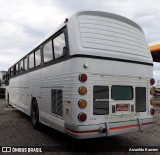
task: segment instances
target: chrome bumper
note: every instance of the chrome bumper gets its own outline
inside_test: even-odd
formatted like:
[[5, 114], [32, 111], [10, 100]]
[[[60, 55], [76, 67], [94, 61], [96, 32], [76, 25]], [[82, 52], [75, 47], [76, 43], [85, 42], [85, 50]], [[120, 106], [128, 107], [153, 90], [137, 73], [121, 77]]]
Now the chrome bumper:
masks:
[[91, 138], [102, 137], [110, 136], [115, 135], [131, 132], [134, 132], [143, 130], [151, 128], [153, 128], [155, 123], [153, 118], [148, 118], [146, 119], [138, 119], [133, 121], [115, 122], [111, 122], [100, 124], [93, 125], [87, 126], [76, 126], [65, 124], [65, 129], [67, 134], [74, 138], [81, 139]]

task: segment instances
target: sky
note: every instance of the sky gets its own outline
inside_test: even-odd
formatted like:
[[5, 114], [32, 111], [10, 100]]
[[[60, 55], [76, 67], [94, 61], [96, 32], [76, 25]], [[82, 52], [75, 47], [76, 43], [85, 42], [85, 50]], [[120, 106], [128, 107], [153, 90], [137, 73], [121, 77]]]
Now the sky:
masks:
[[[141, 26], [144, 31], [147, 41], [149, 45], [160, 42], [160, 32], [159, 34], [160, 26], [160, 0], [0, 0], [0, 70], [6, 70], [21, 58], [28, 53], [30, 49], [44, 37], [53, 30], [61, 24], [64, 20], [77, 11], [82, 10], [90, 10], [103, 11], [118, 14], [130, 19], [134, 21]], [[154, 70], [153, 74], [156, 81], [160, 80], [160, 63], [154, 63]]]

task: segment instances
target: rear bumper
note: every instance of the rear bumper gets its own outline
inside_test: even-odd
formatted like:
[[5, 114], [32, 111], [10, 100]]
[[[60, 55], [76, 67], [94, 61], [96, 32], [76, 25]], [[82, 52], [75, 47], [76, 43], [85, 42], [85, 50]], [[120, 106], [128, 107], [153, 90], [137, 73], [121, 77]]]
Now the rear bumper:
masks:
[[[76, 126], [65, 124], [66, 129], [66, 133], [72, 137], [75, 138], [80, 139], [93, 138], [100, 137], [104, 137], [109, 136], [116, 135], [124, 133], [133, 132], [139, 131], [151, 128], [153, 128], [155, 123], [153, 119], [154, 118], [149, 118], [145, 119], [140, 119], [132, 121], [118, 122], [111, 123], [113, 122], [103, 124], [99, 124], [87, 126]], [[101, 132], [103, 131], [99, 129], [104, 129], [104, 133]]]

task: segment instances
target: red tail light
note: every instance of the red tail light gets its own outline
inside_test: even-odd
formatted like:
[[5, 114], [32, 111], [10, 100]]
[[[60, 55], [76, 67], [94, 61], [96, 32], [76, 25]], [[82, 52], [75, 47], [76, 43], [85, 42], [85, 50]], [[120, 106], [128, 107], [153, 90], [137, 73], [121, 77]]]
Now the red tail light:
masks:
[[151, 108], [150, 113], [152, 115], [154, 115], [155, 111], [155, 109]]
[[79, 79], [82, 83], [83, 82], [87, 81], [87, 75], [83, 73], [79, 75]]
[[150, 84], [153, 85], [155, 84], [155, 82], [154, 78], [151, 78], [150, 80]]
[[80, 113], [78, 116], [78, 118], [80, 122], [84, 122], [87, 118], [87, 115], [84, 113]]

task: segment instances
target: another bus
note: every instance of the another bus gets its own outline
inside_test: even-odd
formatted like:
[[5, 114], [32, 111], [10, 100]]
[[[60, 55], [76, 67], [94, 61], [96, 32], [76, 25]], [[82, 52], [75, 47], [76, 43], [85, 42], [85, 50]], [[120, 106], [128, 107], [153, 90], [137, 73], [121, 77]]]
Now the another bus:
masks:
[[155, 110], [153, 106], [155, 102], [153, 95], [155, 91], [153, 75], [153, 61], [142, 29], [134, 22], [124, 17], [110, 13], [94, 11], [81, 11], [76, 13], [62, 23], [58, 28], [39, 43], [26, 55], [12, 66], [8, 69], [9, 77], [9, 86], [7, 86], [7, 94], [6, 99], [10, 104], [31, 117], [31, 121], [34, 128], [39, 128], [39, 122], [78, 139], [101, 137], [109, 136], [148, 129], [154, 127], [154, 121], [153, 117]]
[[4, 98], [5, 96], [5, 77], [6, 71], [0, 71], [0, 97]]

